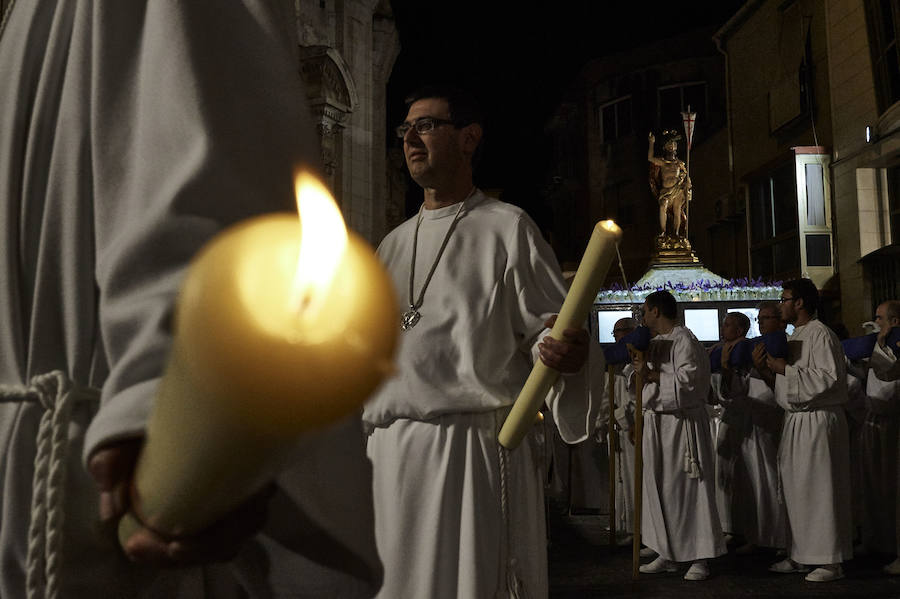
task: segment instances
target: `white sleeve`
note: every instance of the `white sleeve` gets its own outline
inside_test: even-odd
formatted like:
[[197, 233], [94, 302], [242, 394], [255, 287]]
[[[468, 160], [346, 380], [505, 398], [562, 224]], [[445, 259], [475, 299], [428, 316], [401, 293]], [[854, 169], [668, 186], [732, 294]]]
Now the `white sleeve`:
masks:
[[876, 343], [874, 350], [869, 362], [869, 366], [875, 373], [878, 378], [885, 381], [891, 381], [900, 380], [900, 360], [897, 360], [892, 351], [883, 347]]
[[104, 2], [96, 5], [93, 76], [84, 84], [92, 87], [90, 183], [93, 187], [100, 330], [111, 372], [102, 389], [102, 405], [87, 434], [84, 456], [112, 440], [141, 435], [171, 342], [171, 319], [174, 299], [186, 265], [202, 245], [224, 227], [255, 214], [293, 209], [292, 176], [298, 166], [310, 163], [315, 148], [292, 46], [286, 34], [284, 14], [264, 0], [229, 3], [182, 2], [159, 0], [137, 7], [132, 3]]

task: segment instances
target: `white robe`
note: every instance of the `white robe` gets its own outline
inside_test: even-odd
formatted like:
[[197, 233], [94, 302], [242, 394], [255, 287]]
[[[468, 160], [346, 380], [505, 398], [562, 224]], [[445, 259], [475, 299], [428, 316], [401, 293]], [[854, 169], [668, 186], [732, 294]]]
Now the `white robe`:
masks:
[[862, 488], [862, 542], [869, 550], [885, 553], [893, 553], [896, 549], [896, 494], [898, 466], [898, 411], [900, 399], [900, 381], [881, 381], [872, 369], [868, 371], [866, 385], [866, 414], [860, 437]]
[[[642, 542], [666, 559], [682, 562], [711, 558], [724, 554], [726, 550], [716, 505], [713, 450], [706, 400], [710, 386], [710, 366], [707, 352], [688, 329], [682, 326], [675, 326], [671, 332], [653, 337], [647, 355], [648, 367], [660, 373], [660, 383], [645, 383], [643, 393], [643, 447]], [[624, 372], [629, 378], [629, 388], [633, 388], [633, 370], [629, 364]], [[698, 477], [691, 477], [687, 471], [692, 467], [700, 472]]]
[[[723, 420], [727, 425], [717, 442], [718, 459], [731, 465], [723, 484], [722, 494], [730, 497], [732, 513], [732, 530], [743, 535], [747, 542], [766, 547], [782, 548], [786, 546], [787, 523], [784, 506], [779, 493], [777, 461], [777, 449], [780, 436], [783, 413], [774, 400], [774, 393], [753, 368], [747, 374], [735, 371], [730, 376], [720, 375], [721, 384], [713, 386], [719, 399], [725, 406]], [[716, 471], [721, 473], [723, 464], [719, 462]]]
[[[531, 598], [548, 595], [540, 437], [530, 432], [520, 447], [510, 452], [501, 449], [495, 435], [531, 369], [535, 341], [542, 337], [543, 321], [561, 307], [565, 291], [554, 255], [531, 220], [519, 208], [488, 198], [479, 191], [467, 202], [424, 296], [419, 324], [402, 334], [395, 375], [365, 407], [363, 419], [371, 432], [367, 451], [373, 463], [377, 547], [385, 565], [385, 578], [380, 597], [470, 598], [491, 596], [520, 584]], [[561, 377], [547, 401], [564, 442], [582, 442], [592, 430], [596, 415], [590, 412], [586, 391], [588, 368], [580, 373]], [[404, 311], [407, 305], [413, 236], [417, 220], [415, 216], [388, 235], [379, 247], [379, 254], [391, 273]], [[415, 291], [417, 296], [459, 205], [424, 211], [416, 248]], [[603, 375], [601, 356], [590, 370]]]
[[623, 369], [617, 369], [614, 381], [615, 407], [615, 415], [619, 430], [617, 435], [616, 458], [616, 531], [622, 533], [633, 534], [634, 522], [634, 498], [635, 446], [636, 440], [632, 440], [634, 425], [634, 397], [627, 387], [627, 381], [623, 375]]
[[834, 333], [818, 320], [813, 319], [805, 325], [797, 327], [789, 338], [790, 359], [784, 374], [776, 374], [775, 399], [786, 412], [779, 449], [779, 468], [790, 530], [790, 558], [799, 563], [817, 565], [844, 562], [852, 557], [852, 525], [848, 429], [843, 407], [848, 398], [845, 363], [840, 343]]
[[[70, 424], [60, 591], [63, 597], [371, 596], [380, 579], [370, 498], [370, 475], [358, 422], [349, 421], [308, 445], [285, 476], [270, 512], [269, 533], [255, 537], [233, 562], [206, 568], [160, 571], [133, 566], [117, 549], [113, 530], [98, 535], [97, 491], [79, 459], [105, 443], [142, 434], [171, 341], [171, 308], [185, 265], [207, 239], [232, 222], [265, 212], [293, 210], [293, 169], [315, 156], [315, 144], [297, 71], [295, 16], [292, 3], [258, 0], [231, 2], [16, 1], [0, 40], [0, 199], [0, 384], [19, 387], [38, 375], [59, 369], [76, 384], [100, 390], [100, 400], [79, 402]], [[24, 573], [37, 424], [43, 410], [36, 404], [17, 401], [0, 404], [0, 597], [25, 598]]]

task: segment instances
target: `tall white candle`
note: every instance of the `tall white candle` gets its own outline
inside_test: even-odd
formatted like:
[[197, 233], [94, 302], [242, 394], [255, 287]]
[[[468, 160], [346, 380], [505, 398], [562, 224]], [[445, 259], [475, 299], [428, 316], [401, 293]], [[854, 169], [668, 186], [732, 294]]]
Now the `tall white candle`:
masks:
[[[616, 245], [622, 234], [621, 229], [610, 219], [596, 224], [574, 279], [550, 335], [557, 340], [563, 339], [562, 331], [569, 328], [581, 328], [605, 278], [616, 251]], [[537, 360], [532, 370], [503, 425], [498, 437], [500, 444], [509, 449], [515, 449], [534, 423], [535, 417], [546, 398], [559, 373]]]

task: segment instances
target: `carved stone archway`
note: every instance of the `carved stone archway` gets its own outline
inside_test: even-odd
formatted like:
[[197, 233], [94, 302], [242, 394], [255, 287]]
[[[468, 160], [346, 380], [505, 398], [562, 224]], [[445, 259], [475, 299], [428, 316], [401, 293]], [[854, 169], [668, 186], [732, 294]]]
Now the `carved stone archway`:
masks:
[[358, 94], [348, 67], [338, 51], [333, 48], [325, 46], [300, 46], [300, 72], [305, 84], [311, 112], [320, 138], [321, 156], [326, 176], [339, 204], [341, 203], [341, 169], [342, 137], [340, 133], [359, 104]]

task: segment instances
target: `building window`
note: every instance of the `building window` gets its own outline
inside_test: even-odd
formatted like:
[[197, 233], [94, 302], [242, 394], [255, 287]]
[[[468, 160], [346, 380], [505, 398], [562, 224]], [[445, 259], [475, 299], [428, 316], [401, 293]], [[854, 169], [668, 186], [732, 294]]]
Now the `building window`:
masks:
[[600, 136], [602, 143], [610, 143], [627, 135], [632, 133], [631, 96], [626, 96], [604, 104], [598, 108], [598, 122], [600, 130]]
[[775, 278], [787, 278], [800, 272], [800, 256], [797, 205], [797, 187], [794, 164], [790, 162], [750, 182], [749, 208], [751, 232], [751, 270], [754, 277]]
[[894, 244], [900, 245], [900, 165], [887, 168], [888, 196], [888, 201], [890, 216], [890, 223], [891, 239]]
[[871, 42], [870, 46], [872, 54], [873, 73], [878, 96], [879, 112], [883, 113], [892, 105], [900, 100], [900, 45], [897, 38], [900, 31], [900, 5], [894, 0], [866, 0], [867, 15]]
[[[705, 82], [691, 82], [658, 87], [658, 120], [661, 130], [672, 129], [683, 133], [683, 124], [681, 112], [687, 112], [688, 108], [703, 118], [708, 117], [707, 108], [707, 87]], [[696, 141], [697, 134], [696, 130], [694, 136]]]

